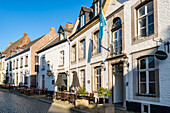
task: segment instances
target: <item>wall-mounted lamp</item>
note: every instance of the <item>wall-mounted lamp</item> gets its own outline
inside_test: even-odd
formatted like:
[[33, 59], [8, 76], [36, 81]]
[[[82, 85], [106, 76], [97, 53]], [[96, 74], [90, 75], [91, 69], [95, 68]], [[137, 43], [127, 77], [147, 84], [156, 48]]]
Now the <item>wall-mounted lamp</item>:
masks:
[[106, 69], [104, 61], [102, 61], [100, 65], [102, 68], [104, 72]]
[[69, 77], [69, 73], [67, 69], [66, 73]]
[[125, 56], [124, 55], [123, 60], [120, 61], [124, 63], [125, 63], [128, 68], [129, 68], [129, 65], [128, 58], [129, 57]]
[[47, 64], [50, 65], [50, 61], [48, 59]]

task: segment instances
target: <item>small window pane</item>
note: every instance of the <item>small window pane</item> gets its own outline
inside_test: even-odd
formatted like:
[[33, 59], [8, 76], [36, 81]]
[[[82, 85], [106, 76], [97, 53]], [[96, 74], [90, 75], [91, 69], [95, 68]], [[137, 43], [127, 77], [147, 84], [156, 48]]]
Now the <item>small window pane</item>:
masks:
[[144, 93], [145, 95], [146, 91], [146, 83], [141, 83], [140, 88], [141, 93]]
[[149, 71], [149, 80], [150, 82], [154, 82], [155, 80], [155, 71]]
[[148, 16], [148, 24], [150, 24], [154, 22], [154, 15], [152, 14]]
[[142, 59], [141, 61], [140, 59], [140, 69], [146, 69], [146, 59]]
[[148, 33], [149, 35], [154, 34], [154, 24], [152, 24], [148, 26]]
[[145, 15], [145, 7], [142, 7], [139, 11], [139, 17]]
[[155, 94], [155, 83], [150, 83], [149, 86], [149, 94]]
[[139, 20], [140, 28], [145, 27], [146, 27], [146, 18], [142, 18], [144, 19]]
[[142, 29], [141, 28], [140, 33], [141, 37], [145, 37], [146, 35], [146, 28]]
[[150, 68], [154, 68], [155, 67], [154, 58], [152, 57], [150, 58], [148, 58], [149, 69]]
[[140, 72], [140, 81], [142, 82], [146, 82], [146, 72]]
[[153, 2], [152, 2], [148, 4], [147, 7], [147, 13], [154, 11], [153, 10]]

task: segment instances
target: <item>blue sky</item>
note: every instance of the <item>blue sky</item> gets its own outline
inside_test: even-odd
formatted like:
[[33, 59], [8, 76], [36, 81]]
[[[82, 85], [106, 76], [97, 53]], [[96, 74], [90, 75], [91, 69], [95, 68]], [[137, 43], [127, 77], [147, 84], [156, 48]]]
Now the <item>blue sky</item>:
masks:
[[74, 24], [75, 21], [78, 16], [81, 6], [81, 5], [89, 7], [91, 6], [92, 0], [0, 0], [0, 51], [2, 51], [8, 46], [9, 46], [10, 42], [14, 42], [23, 36], [24, 32], [27, 32], [30, 39], [31, 40], [33, 40], [49, 32], [50, 31], [50, 27], [55, 27], [57, 32], [59, 25], [64, 25], [68, 22], [70, 22]]

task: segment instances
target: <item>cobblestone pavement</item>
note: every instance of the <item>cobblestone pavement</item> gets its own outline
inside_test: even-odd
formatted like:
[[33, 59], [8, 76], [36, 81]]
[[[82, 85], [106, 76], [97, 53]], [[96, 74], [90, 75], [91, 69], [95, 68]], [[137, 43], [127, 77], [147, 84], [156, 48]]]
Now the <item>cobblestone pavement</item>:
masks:
[[27, 98], [13, 94], [5, 92], [0, 91], [0, 113], [75, 113], [77, 112], [73, 112], [73, 111], [60, 108], [57, 107], [47, 103], [41, 102], [37, 100]]

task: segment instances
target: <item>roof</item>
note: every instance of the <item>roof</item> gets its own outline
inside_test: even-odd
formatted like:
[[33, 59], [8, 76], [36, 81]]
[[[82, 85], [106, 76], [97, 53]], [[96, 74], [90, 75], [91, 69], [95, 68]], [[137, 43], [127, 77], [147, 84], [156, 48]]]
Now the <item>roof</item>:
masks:
[[22, 47], [24, 50], [28, 49], [34, 44], [38, 41], [43, 37], [46, 35], [44, 35], [34, 40], [27, 44], [22, 46]]
[[90, 8], [84, 6], [83, 7], [82, 5], [80, 10], [79, 17], [81, 15], [81, 11], [84, 10], [86, 12], [93, 12], [93, 10], [94, 9]]
[[15, 46], [16, 45], [22, 40], [25, 38], [24, 36], [18, 40], [7, 47], [2, 53], [2, 54], [6, 54], [12, 50]]
[[53, 47], [66, 41], [67, 41], [67, 39], [59, 40], [58, 36], [57, 38], [43, 48], [37, 51], [37, 53], [40, 53], [48, 49]]
[[61, 25], [61, 27], [65, 30], [63, 31], [67, 31], [71, 33], [73, 29], [74, 28], [68, 28], [64, 26]]

